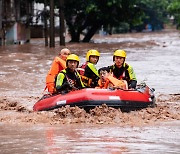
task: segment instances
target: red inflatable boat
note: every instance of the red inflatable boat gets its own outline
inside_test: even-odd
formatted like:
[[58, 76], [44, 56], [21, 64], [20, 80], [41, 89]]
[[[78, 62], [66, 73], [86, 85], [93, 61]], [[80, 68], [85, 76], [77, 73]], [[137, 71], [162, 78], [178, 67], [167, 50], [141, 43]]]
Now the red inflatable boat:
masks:
[[127, 90], [117, 89], [113, 90], [107, 89], [99, 89], [89, 88], [70, 92], [66, 94], [59, 94], [57, 95], [44, 97], [34, 104], [33, 109], [35, 111], [53, 110], [51, 109], [59, 108], [66, 105], [74, 106], [78, 106], [78, 107], [87, 109], [95, 107], [100, 105], [105, 104], [110, 107], [120, 108], [125, 110], [138, 109], [144, 108], [149, 106], [153, 106], [155, 105], [155, 101], [154, 90], [149, 88], [148, 86], [143, 86], [145, 87], [138, 88], [135, 90]]

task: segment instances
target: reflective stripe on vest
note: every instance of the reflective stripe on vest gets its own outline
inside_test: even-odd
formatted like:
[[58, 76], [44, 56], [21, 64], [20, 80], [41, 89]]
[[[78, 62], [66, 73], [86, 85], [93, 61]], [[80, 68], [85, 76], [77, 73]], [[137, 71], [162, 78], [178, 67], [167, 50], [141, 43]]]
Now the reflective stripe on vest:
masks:
[[92, 79], [85, 76], [81, 76], [82, 80], [84, 85], [90, 87], [91, 83], [92, 83]]
[[[64, 78], [66, 77], [66, 78], [69, 84], [69, 81], [71, 84], [71, 80], [74, 84], [74, 81], [67, 76], [66, 73], [67, 73], [66, 70], [62, 70], [58, 75], [56, 83], [56, 88], [58, 86], [62, 86]], [[75, 70], [75, 75], [80, 81], [81, 86], [84, 87], [84, 85], [81, 79], [81, 78], [80, 74], [76, 71]]]
[[99, 77], [98, 71], [97, 70], [94, 64], [93, 64], [89, 62], [87, 63], [89, 64], [87, 64], [90, 69], [95, 73], [93, 74], [97, 74], [95, 75]]

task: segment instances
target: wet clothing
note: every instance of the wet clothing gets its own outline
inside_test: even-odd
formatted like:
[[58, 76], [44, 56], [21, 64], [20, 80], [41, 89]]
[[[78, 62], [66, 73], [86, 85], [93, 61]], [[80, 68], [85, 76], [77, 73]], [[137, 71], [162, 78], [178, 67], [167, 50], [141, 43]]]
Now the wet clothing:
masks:
[[118, 68], [115, 64], [111, 66], [107, 66], [110, 68], [110, 72], [112, 73], [114, 77], [120, 80], [126, 80], [128, 84], [128, 88], [136, 88], [137, 81], [135, 73], [131, 65], [130, 65], [126, 63], [125, 62], [121, 68]]
[[82, 78], [82, 80], [85, 86], [90, 88], [94, 88], [98, 85], [99, 75], [99, 74], [94, 64], [89, 62], [84, 63], [80, 68], [83, 69], [79, 71], [80, 74]]
[[55, 80], [57, 76], [60, 71], [66, 68], [66, 62], [59, 57], [55, 57], [54, 62], [53, 60], [52, 65], [46, 77], [46, 86], [45, 90], [47, 88], [49, 93], [53, 94], [54, 93], [56, 92], [55, 84]]
[[95, 88], [105, 89], [109, 88], [113, 86], [109, 80], [108, 79], [105, 81], [103, 82], [100, 78], [98, 81], [98, 87]]
[[66, 93], [70, 91], [76, 90], [84, 88], [84, 87], [81, 77], [77, 71], [72, 72], [68, 69], [70, 68], [67, 68], [63, 70], [58, 74], [56, 82], [56, 90], [61, 93]]
[[123, 80], [119, 80], [116, 78], [110, 75], [109, 75], [106, 80], [107, 81], [102, 81], [100, 78], [98, 82], [98, 87], [101, 89], [114, 88], [112, 87], [117, 88], [124, 89], [124, 90], [128, 89], [127, 82], [128, 81]]

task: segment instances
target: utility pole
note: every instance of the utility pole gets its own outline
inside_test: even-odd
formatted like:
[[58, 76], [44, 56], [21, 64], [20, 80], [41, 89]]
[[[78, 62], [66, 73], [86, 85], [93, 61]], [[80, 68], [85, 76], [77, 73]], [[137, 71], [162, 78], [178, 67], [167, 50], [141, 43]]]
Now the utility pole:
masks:
[[45, 46], [48, 46], [48, 35], [47, 22], [47, 8], [46, 10], [47, 4], [47, 0], [44, 0], [44, 32], [45, 42]]
[[64, 17], [64, 0], [59, 0], [59, 20], [60, 18], [59, 23], [60, 21], [59, 26], [60, 26], [59, 28], [60, 30], [59, 29], [60, 35], [59, 33], [60, 39], [60, 45], [66, 46], [65, 45], [65, 32]]
[[54, 0], [50, 0], [50, 47], [55, 47], [55, 36], [54, 33], [55, 35], [54, 30]]
[[3, 39], [2, 34], [2, 0], [0, 0], [0, 47], [2, 44]]

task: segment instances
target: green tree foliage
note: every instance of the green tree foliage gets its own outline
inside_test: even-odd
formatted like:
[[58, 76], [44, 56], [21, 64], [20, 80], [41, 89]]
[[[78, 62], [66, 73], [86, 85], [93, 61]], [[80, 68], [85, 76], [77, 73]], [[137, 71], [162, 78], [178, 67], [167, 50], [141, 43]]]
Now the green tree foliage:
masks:
[[[59, 9], [64, 9], [65, 18], [68, 29], [71, 36], [71, 42], [77, 42], [81, 41], [85, 42], [89, 42], [95, 33], [103, 26], [107, 31], [112, 29], [112, 27], [124, 27], [127, 31], [138, 27], [141, 31], [145, 26], [147, 24], [151, 24], [154, 29], [162, 28], [163, 23], [167, 20], [167, 8], [170, 0], [64, 0], [64, 7]], [[59, 0], [54, 1], [57, 9], [59, 6]], [[36, 0], [36, 2], [42, 2], [45, 0]], [[80, 36], [82, 36], [81, 38], [80, 40]]]
[[78, 42], [80, 39], [80, 35], [84, 33], [84, 38], [81, 40], [84, 42], [89, 42], [92, 37], [102, 25], [105, 27], [112, 27], [120, 25], [121, 21], [122, 22], [132, 23], [131, 24], [140, 22], [140, 14], [142, 13], [139, 9], [139, 8], [134, 7], [136, 0], [132, 1], [133, 0], [77, 0], [73, 0], [69, 1], [66, 1], [65, 4], [65, 9], [64, 9], [66, 21], [69, 28], [69, 31], [73, 42]]
[[163, 28], [163, 24], [167, 22], [167, 17], [168, 13], [167, 11], [167, 7], [169, 4], [169, 0], [138, 0], [137, 5], [136, 3], [137, 7], [138, 7], [143, 11], [145, 16], [142, 18], [143, 26], [143, 27], [147, 24], [151, 24], [152, 26], [152, 30], [156, 30], [161, 29]]
[[180, 0], [173, 0], [171, 4], [168, 6], [168, 10], [171, 15], [175, 17], [174, 18], [175, 24], [177, 24], [177, 28], [180, 28]]

